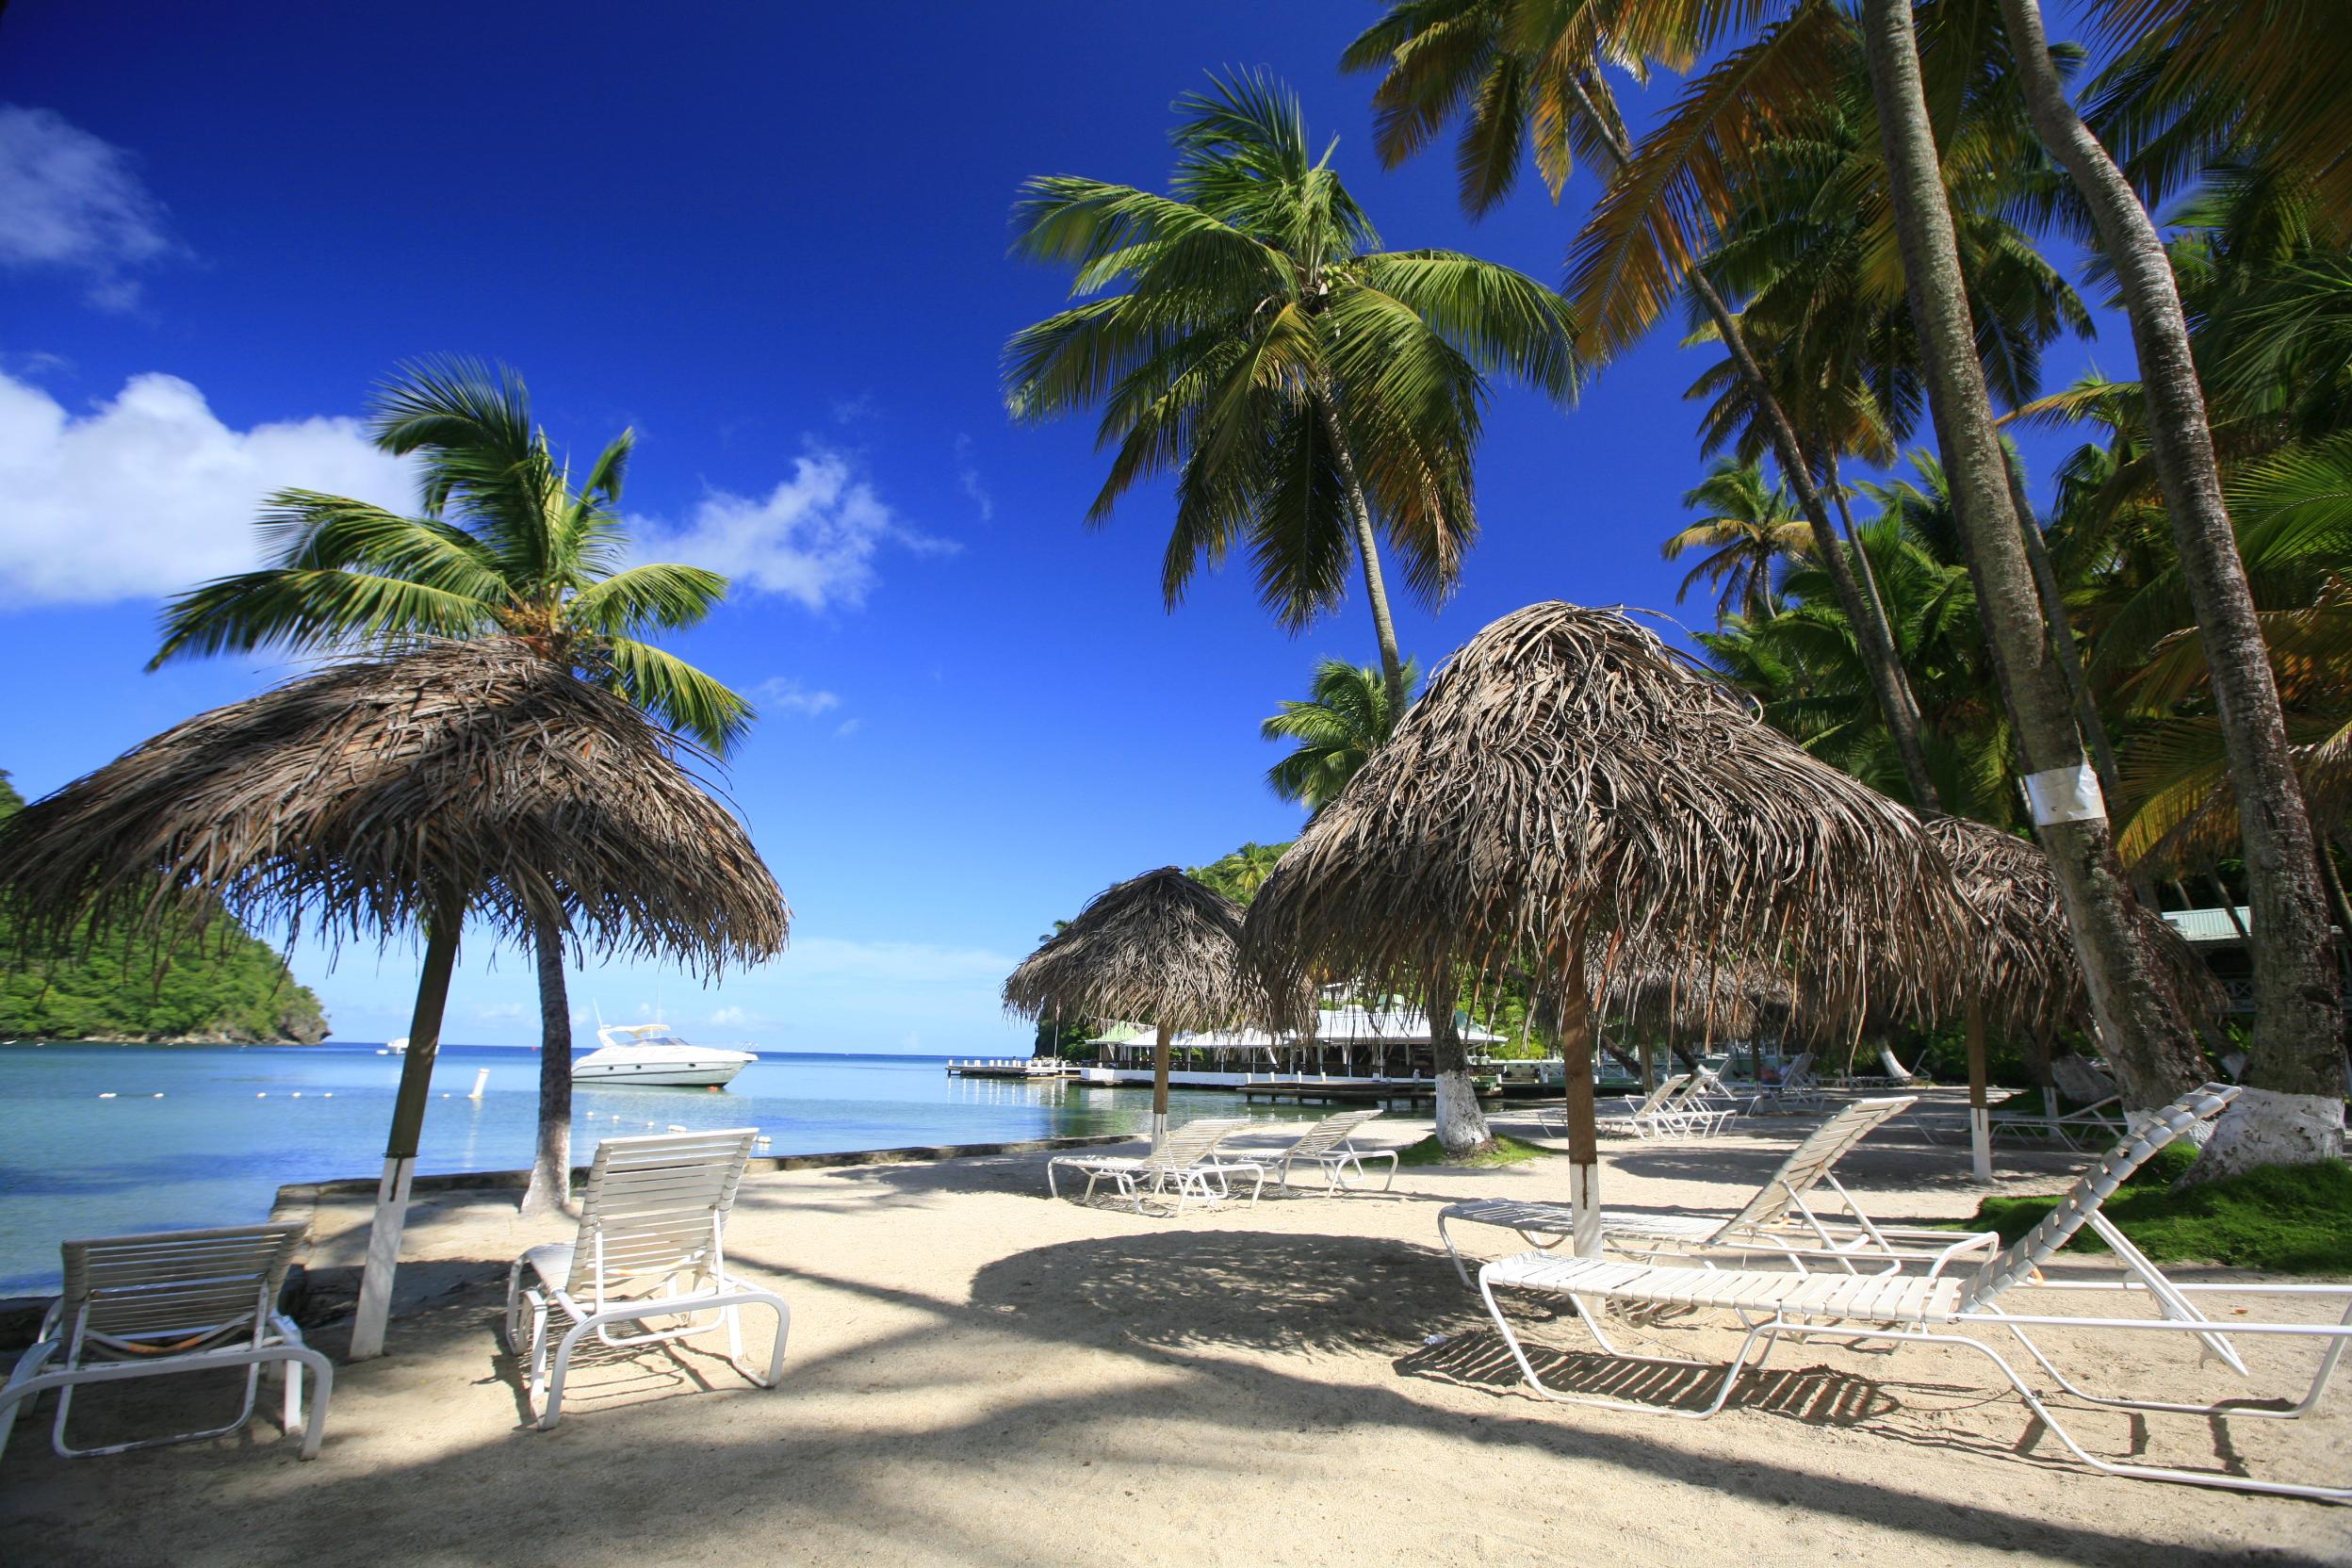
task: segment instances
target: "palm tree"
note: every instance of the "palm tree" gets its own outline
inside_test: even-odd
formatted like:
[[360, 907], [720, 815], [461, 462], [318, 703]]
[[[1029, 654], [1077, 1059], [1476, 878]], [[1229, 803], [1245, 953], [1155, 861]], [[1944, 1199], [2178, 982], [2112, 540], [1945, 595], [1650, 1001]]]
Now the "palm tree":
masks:
[[1186, 868], [1185, 874], [1240, 906], [1247, 906], [1273, 871], [1289, 843], [1266, 844], [1250, 841], [1205, 866]]
[[1698, 584], [1720, 590], [1717, 608], [1718, 622], [1731, 615], [1735, 600], [1751, 622], [1771, 617], [1776, 603], [1772, 573], [1780, 563], [1804, 557], [1812, 541], [1809, 526], [1799, 514], [1780, 483], [1767, 488], [1760, 468], [1753, 463], [1726, 457], [1714, 464], [1705, 481], [1683, 495], [1682, 506], [1705, 510], [1701, 519], [1686, 525], [1663, 543], [1660, 553], [1670, 562], [1695, 548], [1707, 551], [1684, 578], [1676, 592], [1677, 604]]
[[[1858, 564], [1868, 564], [1922, 713], [1922, 743], [1941, 798], [1970, 818], [2004, 826], [2018, 825], [2017, 778], [2006, 716], [1993, 692], [1989, 656], [1939, 466], [1924, 453], [1914, 453], [1917, 479], [1860, 487], [1878, 511], [1854, 531]], [[1792, 566], [1781, 584], [1784, 606], [1767, 619], [1733, 618], [1697, 639], [1720, 672], [1756, 697], [1766, 720], [1816, 755], [1884, 791], [1901, 777], [1891, 743], [1873, 699], [1857, 635], [1817, 565]]]
[[[2047, 42], [2039, 0], [2001, 0], [2001, 16], [2037, 130], [2078, 186], [2130, 317], [2146, 392], [2148, 434], [2205, 655], [2240, 818], [2251, 909], [2256, 997], [2249, 1083], [2268, 1093], [2242, 1098], [2199, 1162], [2199, 1175], [2231, 1174], [2296, 1145], [2307, 1159], [2341, 1156], [2345, 1069], [2329, 913], [2314, 837], [2292, 757], [2285, 713], [2230, 520], [2180, 290], [2156, 225], [2129, 180], [2068, 100]], [[2312, 12], [2306, 26], [2276, 26], [2277, 8], [2210, 4], [2197, 8], [2134, 1], [2144, 23], [2162, 23], [2172, 47], [2230, 53], [2183, 69], [2218, 75], [2230, 88], [2304, 87], [2299, 103], [2281, 101], [2273, 139], [2318, 131], [2307, 162], [2316, 171], [2343, 161], [2343, 80], [2303, 75], [2314, 58], [2344, 59], [2342, 17]], [[1874, 55], [1902, 41], [1880, 19], [1895, 0], [1872, 0]], [[2340, 199], [2347, 187], [2342, 174], [2321, 175]]]
[[[1266, 741], [1295, 741], [1296, 748], [1267, 771], [1267, 784], [1282, 800], [1306, 805], [1311, 816], [1338, 795], [1369, 759], [1389, 739], [1403, 712], [1391, 701], [1391, 692], [1380, 671], [1327, 657], [1317, 662], [1308, 701], [1282, 701], [1279, 713], [1262, 722], [1261, 734]], [[1416, 662], [1407, 661], [1403, 668], [1408, 701], [1418, 688], [1420, 673]]]
[[2166, 1002], [2151, 956], [2138, 936], [2133, 899], [2117, 857], [2105, 808], [2072, 782], [2087, 773], [2086, 753], [2023, 541], [2007, 456], [2000, 441], [1970, 316], [1910, 0], [1863, 0], [1860, 20], [1885, 152], [1888, 193], [1946, 473], [2020, 753], [2037, 799], [2035, 832], [2056, 870], [2106, 1043], [2131, 1104], [2158, 1104], [2202, 1076], [2201, 1054], [2185, 1019]]
[[[514, 371], [460, 358], [406, 366], [375, 397], [371, 433], [385, 451], [423, 456], [420, 512], [410, 516], [345, 498], [294, 489], [272, 494], [258, 524], [268, 566], [200, 585], [165, 607], [162, 644], [149, 668], [189, 655], [277, 648], [292, 653], [407, 643], [421, 638], [514, 638], [540, 657], [614, 690], [673, 729], [723, 756], [755, 716], [748, 701], [710, 677], [643, 640], [646, 633], [693, 628], [726, 596], [727, 579], [703, 569], [672, 564], [626, 564], [627, 534], [618, 498], [634, 435], [625, 432], [602, 451], [577, 487], [531, 416], [528, 390]], [[536, 1157], [522, 1208], [535, 1213], [568, 1201], [572, 1030], [560, 927], [541, 918], [532, 929], [542, 1015], [541, 1093]]]
[[1179, 100], [1178, 165], [1171, 196], [1068, 174], [1032, 178], [1016, 211], [1018, 254], [1073, 268], [1076, 304], [1016, 334], [1005, 351], [1006, 401], [1016, 419], [1045, 420], [1101, 404], [1100, 443], [1116, 454], [1088, 518], [1099, 524], [1139, 480], [1173, 472], [1177, 509], [1161, 583], [1172, 608], [1201, 564], [1218, 564], [1237, 544], [1250, 550], [1263, 600], [1287, 629], [1300, 629], [1341, 601], [1351, 559], [1361, 570], [1391, 698], [1402, 708], [1404, 681], [1379, 547], [1381, 535], [1402, 559], [1407, 586], [1432, 605], [1451, 591], [1476, 528], [1470, 466], [1491, 376], [1508, 375], [1565, 401], [1576, 384], [1579, 366], [1566, 308], [1547, 287], [1513, 270], [1449, 251], [1382, 251], [1371, 221], [1310, 142], [1298, 99], [1268, 77], [1243, 74]]
[[[1782, 13], [1722, 0], [1410, 0], [1390, 14], [1391, 36], [1358, 42], [1391, 51], [1398, 70], [1427, 59], [1421, 88], [1390, 102], [1391, 128], [1406, 152], [1463, 106], [1483, 106], [1472, 126], [1497, 133], [1489, 148], [1465, 139], [1464, 173], [1514, 166], [1525, 142], [1522, 107], [1534, 110], [1538, 164], [1556, 181], [1573, 135], [1616, 151], [1614, 175], [1572, 253], [1569, 287], [1581, 323], [1604, 347], [1631, 340], [1688, 285], [1761, 396], [1770, 384], [1739, 336], [1729, 308], [1690, 281], [1705, 275], [1694, 264], [1729, 215], [1752, 149], [1819, 96], [1859, 30], [1884, 147], [1885, 177], [1936, 422], [2020, 748], [2047, 791], [2080, 775], [2084, 760], [2062, 671], [2055, 662], [1992, 416], [1943, 183], [1941, 129], [1930, 118], [1910, 0], [1865, 0], [1858, 20], [1833, 4], [1794, 3]], [[2066, 818], [2041, 826], [2080, 942], [2090, 990], [2131, 1100], [2158, 1103], [2201, 1070], [2185, 1021], [2165, 1003], [2137, 925], [2105, 817], [2052, 808]], [[1599, 60], [1685, 62], [1762, 20], [1769, 24], [1753, 39], [1723, 51], [1638, 150], [1592, 94]], [[1916, 706], [1899, 712], [1891, 641], [1854, 591], [1841, 586], [1839, 600], [1873, 641], [1872, 676], [1904, 749], [1916, 800], [1933, 798], [1917, 742]], [[1992, 29], [1957, 24], [1942, 31], [1935, 59], [1938, 102], [1955, 105], [1981, 80]], [[1811, 482], [1785, 417], [1775, 422], [1774, 446], [1830, 563], [1840, 562], [1825, 511], [1806, 497]], [[1473, 31], [1446, 40], [1417, 36], [1433, 16], [1463, 21]], [[1489, 82], [1491, 60], [1510, 67]]]
[[[1482, 214], [1509, 194], [1529, 152], [1556, 203], [1579, 154], [1599, 167], [1612, 190], [1595, 220], [1616, 214], [1657, 239], [1654, 245], [1594, 244], [1592, 225], [1574, 257], [1570, 291], [1591, 352], [1622, 351], [1653, 326], [1675, 295], [1686, 290], [1725, 347], [1844, 608], [1863, 637], [1874, 691], [1896, 743], [1914, 803], [1933, 808], [1938, 802], [1919, 743], [1917, 700], [1906, 685], [1889, 633], [1842, 554], [1816, 467], [1735, 309], [1697, 264], [1706, 246], [1683, 228], [1682, 216], [1707, 204], [1656, 201], [1658, 191], [1630, 177], [1637, 151], [1601, 68], [1613, 65], [1644, 81], [1651, 60], [1684, 70], [1723, 31], [1750, 18], [1723, 15], [1721, 1], [1657, 0], [1394, 0], [1385, 15], [1347, 48], [1341, 67], [1383, 73], [1377, 95], [1380, 155], [1392, 167], [1424, 148], [1449, 119], [1463, 121], [1457, 155], [1462, 206]], [[1808, 97], [1834, 73], [1826, 45], [1843, 24], [1834, 8], [1815, 7], [1767, 52], [1777, 72], [1725, 84], [1723, 67], [1706, 76], [1666, 129], [1706, 142], [1710, 119], [1772, 80]], [[1735, 132], [1739, 143], [1762, 140], [1766, 123]]]

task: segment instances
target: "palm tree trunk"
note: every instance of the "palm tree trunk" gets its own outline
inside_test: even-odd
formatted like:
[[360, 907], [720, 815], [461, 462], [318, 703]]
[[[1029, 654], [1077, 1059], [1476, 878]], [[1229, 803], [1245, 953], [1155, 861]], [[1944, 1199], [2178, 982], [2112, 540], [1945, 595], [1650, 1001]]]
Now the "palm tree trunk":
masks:
[[[1684, 276], [1722, 339], [1766, 430], [1781, 469], [1811, 527], [1816, 547], [1840, 608], [1856, 630], [1880, 710], [1896, 745], [1899, 760], [1915, 805], [1923, 809], [1940, 809], [1940, 799], [1928, 772], [1919, 737], [1920, 711], [1884, 619], [1861, 595], [1791, 422], [1752, 353], [1738, 318], [1698, 267], [1692, 264]], [[1620, 168], [1631, 160], [1631, 151], [1571, 76], [1587, 120], [1606, 139]]]
[[2255, 1008], [2247, 1089], [2226, 1114], [2189, 1179], [2207, 1179], [2259, 1165], [2338, 1157], [2343, 1153], [2345, 1075], [2337, 979], [2329, 949], [2328, 909], [2309, 813], [2289, 754], [2279, 699], [2220, 486], [2208, 421], [2177, 287], [2161, 238], [2130, 184], [2069, 104], [2050, 60], [2038, 0], [2001, 0], [2004, 23], [2036, 131], [2082, 192], [2126, 302], [2147, 401], [2149, 442], [2206, 659], [2239, 812], [2252, 917]]
[[1401, 717], [1407, 702], [1403, 666], [1379, 558], [1376, 533], [1352, 453], [1333, 400], [1327, 394], [1316, 399], [1348, 496], [1384, 677], [1389, 692], [1392, 712]]
[[1836, 449], [1833, 445], [1824, 451], [1825, 475], [1829, 485], [1829, 494], [1837, 508], [1842, 535], [1859, 570], [1859, 581], [1866, 595], [1872, 613], [1881, 627], [1886, 629], [1891, 645], [1892, 629], [1872, 565], [1859, 540], [1848, 503]]
[[1455, 993], [1450, 965], [1443, 967], [1428, 986], [1426, 1005], [1430, 1031], [1435, 1095], [1435, 1132], [1442, 1148], [1449, 1158], [1462, 1158], [1493, 1143], [1493, 1134], [1478, 1105], [1465, 1049], [1454, 1018]]
[[1593, 1050], [1596, 1032], [1585, 959], [1584, 922], [1578, 919], [1572, 927], [1560, 986], [1559, 1021], [1563, 1070], [1563, 1112], [1569, 1141], [1569, 1195], [1574, 1217], [1573, 1251], [1579, 1255], [1597, 1255], [1601, 1249], [1601, 1233]]
[[1863, 0], [1862, 20], [1894, 214], [1938, 440], [2008, 708], [2034, 795], [2035, 835], [2052, 862], [2101, 1037], [2129, 1106], [2145, 1109], [2166, 1102], [2203, 1078], [2202, 1062], [2192, 1034], [2164, 993], [2134, 923], [2139, 911], [2115, 852], [2112, 830], [2089, 771], [2025, 553], [1973, 334], [1951, 217], [1922, 87], [1910, 0]]
[[2006, 462], [2012, 503], [2019, 521], [2021, 536], [2054, 648], [2074, 706], [2077, 727], [2085, 742], [2103, 792], [2110, 798], [2120, 798], [2119, 771], [2104, 722], [2092, 694], [2074, 637], [2071, 620], [2042, 532], [2032, 510], [2017, 464]]
[[447, 890], [425, 920], [426, 944], [374, 1214], [363, 1266], [361, 1288], [347, 1359], [361, 1362], [383, 1354], [397, 1265], [450, 981], [459, 944], [466, 901], [461, 892]]
[[572, 1027], [564, 972], [562, 931], [549, 920], [534, 919], [531, 933], [537, 972], [542, 1028], [537, 1133], [533, 1167], [519, 1211], [528, 1217], [568, 1209], [570, 1196], [572, 1099]]

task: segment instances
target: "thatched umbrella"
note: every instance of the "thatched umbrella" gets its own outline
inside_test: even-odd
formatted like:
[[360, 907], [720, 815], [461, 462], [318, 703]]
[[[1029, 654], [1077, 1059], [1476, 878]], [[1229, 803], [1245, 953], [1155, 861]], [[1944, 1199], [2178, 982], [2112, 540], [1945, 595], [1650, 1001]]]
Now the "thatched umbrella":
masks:
[[540, 919], [597, 950], [675, 959], [705, 974], [775, 956], [786, 942], [790, 910], [742, 826], [678, 763], [679, 742], [651, 727], [627, 701], [507, 641], [432, 644], [394, 657], [343, 663], [185, 722], [15, 815], [0, 832], [0, 904], [31, 941], [61, 939], [86, 915], [101, 925], [185, 908], [200, 919], [213, 911], [384, 944], [415, 925], [426, 936], [422, 972], [391, 1129], [351, 1354], [378, 1354], [460, 927], [470, 917], [495, 939], [522, 939]]
[[1155, 1026], [1152, 1136], [1155, 1148], [1166, 1132], [1170, 1039], [1176, 1031], [1216, 1029], [1246, 1021], [1281, 1023], [1259, 986], [1246, 979], [1235, 959], [1243, 915], [1240, 906], [1171, 865], [1119, 883], [1098, 894], [1078, 916], [1017, 967], [1004, 983], [1003, 998], [1008, 1011], [1032, 1021], [1050, 1011], [1080, 1017], [1136, 1020]]
[[1384, 746], [1286, 854], [1250, 908], [1244, 948], [1250, 963], [1282, 979], [1325, 970], [1413, 986], [1456, 963], [1494, 975], [1515, 961], [1535, 968], [1560, 995], [1578, 1250], [1597, 1247], [1597, 1152], [1592, 1103], [1591, 1001], [1617, 961], [1632, 955], [1695, 979], [1722, 957], [1768, 953], [1811, 984], [1801, 1004], [1817, 1012], [1860, 1012], [1878, 988], [1894, 1003], [1932, 997], [1963, 916], [1935, 847], [1911, 813], [1761, 724], [1744, 700], [1621, 612], [1549, 602], [1513, 612], [1483, 629], [1452, 658]]
[[[1991, 1181], [1984, 1027], [1989, 1021], [2009, 1035], [2046, 1042], [2063, 1029], [2092, 1029], [2093, 1010], [2055, 878], [2045, 853], [2030, 840], [1967, 819], [1936, 816], [1925, 825], [1952, 868], [1956, 887], [1972, 913], [1966, 961], [1956, 970], [1967, 1023], [1973, 1170], [1979, 1181]], [[2172, 1004], [2193, 1021], [2211, 1021], [2225, 1004], [2218, 983], [2170, 925], [2143, 905], [2139, 911], [2142, 939], [2158, 959], [2153, 971]]]
[[1595, 1021], [1615, 1021], [1641, 1040], [1666, 1040], [1671, 1048], [1693, 1039], [1710, 1043], [1722, 1037], [1755, 1037], [1788, 1018], [1796, 996], [1786, 975], [1760, 959], [1739, 962], [1723, 959], [1694, 972], [1689, 966], [1622, 955], [1610, 965], [1604, 951], [1601, 964], [1588, 962], [1591, 969], [1605, 969], [1607, 980], [1594, 996], [1592, 1009]]

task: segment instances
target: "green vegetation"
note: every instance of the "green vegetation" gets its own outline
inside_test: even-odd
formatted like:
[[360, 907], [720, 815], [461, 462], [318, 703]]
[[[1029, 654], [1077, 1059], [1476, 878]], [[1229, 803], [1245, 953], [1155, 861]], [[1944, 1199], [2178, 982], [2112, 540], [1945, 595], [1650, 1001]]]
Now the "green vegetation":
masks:
[[1006, 402], [1016, 419], [1038, 422], [1102, 406], [1101, 445], [1117, 452], [1089, 516], [1100, 523], [1136, 483], [1172, 472], [1177, 508], [1161, 585], [1172, 608], [1199, 568], [1246, 549], [1264, 602], [1287, 629], [1300, 630], [1341, 602], [1351, 563], [1360, 570], [1394, 707], [1404, 707], [1405, 683], [1378, 545], [1383, 532], [1412, 592], [1434, 607], [1451, 591], [1476, 530], [1471, 466], [1493, 379], [1511, 378], [1565, 402], [1578, 381], [1579, 362], [1565, 302], [1537, 279], [1462, 253], [1384, 250], [1369, 218], [1311, 140], [1297, 96], [1269, 77], [1241, 73], [1180, 99], [1171, 195], [1067, 174], [1030, 179], [1015, 215], [1017, 254], [1072, 270], [1074, 305], [1016, 334], [1004, 350]]
[[1406, 1167], [1437, 1167], [1487, 1168], [1505, 1167], [1552, 1155], [1560, 1152], [1540, 1147], [1506, 1135], [1496, 1135], [1469, 1153], [1459, 1157], [1446, 1154], [1434, 1134], [1400, 1151], [1399, 1164]]
[[[2171, 1186], [2196, 1160], [2195, 1150], [2177, 1144], [2158, 1152], [2102, 1208], [2136, 1246], [2157, 1263], [2207, 1262], [2273, 1273], [2344, 1277], [2352, 1274], [2352, 1166], [2339, 1160], [2297, 1166], [2268, 1166], [2176, 1191]], [[2005, 1240], [2015, 1239], [2039, 1221], [2055, 1205], [2052, 1198], [1991, 1198], [1983, 1200], [1972, 1228], [1998, 1230]], [[2108, 1250], [2099, 1237], [2085, 1229], [2068, 1244], [2074, 1250], [2099, 1253]]]
[[1290, 844], [1286, 842], [1269, 845], [1251, 841], [1206, 865], [1187, 868], [1184, 874], [1246, 907], [1250, 904]]
[[[0, 921], [0, 954], [8, 955], [8, 967], [0, 970], [0, 1036], [11, 1038], [204, 1039], [316, 1043], [326, 1037], [329, 1026], [315, 994], [295, 982], [281, 956], [231, 921], [220, 917], [201, 933], [181, 930], [160, 942], [146, 937], [91, 940], [87, 930], [76, 932], [74, 948], [68, 956], [38, 960], [17, 954], [12, 931]], [[22, 806], [22, 798], [0, 770], [0, 821]]]
[[1404, 702], [1398, 703], [1379, 670], [1328, 658], [1317, 662], [1308, 701], [1282, 701], [1280, 711], [1261, 724], [1263, 740], [1295, 742], [1293, 750], [1267, 772], [1268, 786], [1280, 798], [1306, 806], [1312, 817], [1339, 795], [1375, 752], [1387, 743], [1419, 688], [1420, 669], [1411, 659], [1402, 665]]

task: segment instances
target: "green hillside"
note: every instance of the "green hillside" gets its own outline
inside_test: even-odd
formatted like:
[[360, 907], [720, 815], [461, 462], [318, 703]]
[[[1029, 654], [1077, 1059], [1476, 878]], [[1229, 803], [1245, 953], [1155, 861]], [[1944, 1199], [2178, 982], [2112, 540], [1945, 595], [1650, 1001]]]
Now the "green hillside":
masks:
[[[315, 993], [296, 983], [280, 955], [232, 922], [220, 919], [201, 934], [160, 953], [153, 940], [101, 940], [72, 957], [36, 961], [20, 955], [8, 926], [0, 922], [0, 1037], [318, 1042], [326, 1037], [329, 1025]], [[23, 800], [0, 770], [0, 821], [20, 808]]]

